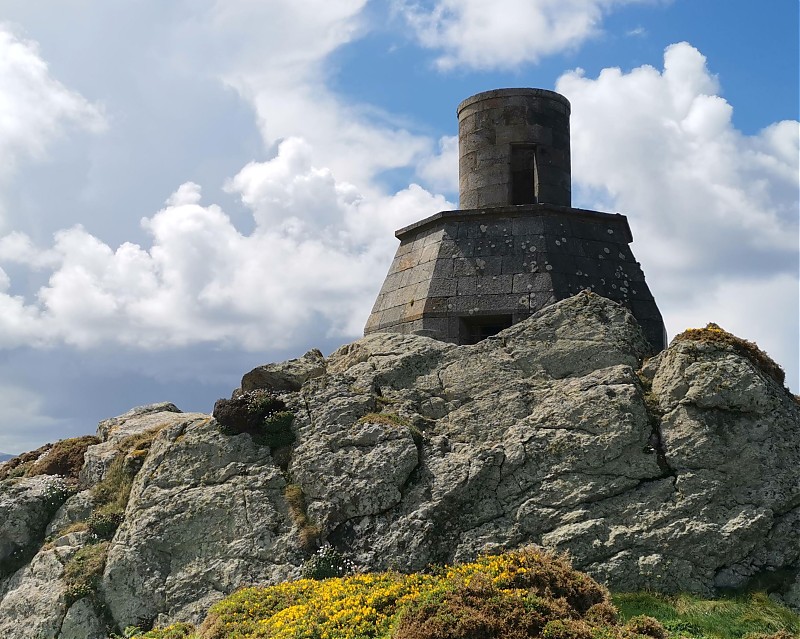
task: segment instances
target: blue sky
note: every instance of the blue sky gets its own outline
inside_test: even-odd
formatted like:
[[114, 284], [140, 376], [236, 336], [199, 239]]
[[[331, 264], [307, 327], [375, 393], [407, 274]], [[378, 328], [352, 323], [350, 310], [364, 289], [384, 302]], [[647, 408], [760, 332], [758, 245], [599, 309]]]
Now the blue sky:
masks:
[[456, 104], [477, 91], [510, 86], [532, 86], [558, 90], [571, 100], [574, 205], [627, 214], [634, 234], [634, 248], [671, 334], [712, 321], [763, 347], [785, 368], [791, 389], [798, 389], [798, 3], [792, 0], [762, 2], [675, 0], [218, 0], [117, 2], [0, 0], [0, 402], [0, 452], [19, 452], [56, 439], [93, 432], [98, 421], [144, 403], [171, 400], [184, 410], [208, 411], [252, 366], [296, 356], [315, 346], [327, 353], [359, 335], [396, 247], [393, 230], [442, 209], [456, 207]]

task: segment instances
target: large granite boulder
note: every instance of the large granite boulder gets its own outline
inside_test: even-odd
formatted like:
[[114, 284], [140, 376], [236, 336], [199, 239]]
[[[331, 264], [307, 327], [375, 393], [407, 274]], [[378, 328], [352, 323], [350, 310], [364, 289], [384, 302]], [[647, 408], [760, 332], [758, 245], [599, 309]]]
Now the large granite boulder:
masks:
[[69, 533], [43, 547], [26, 566], [21, 569], [6, 582], [0, 605], [0, 636], [18, 639], [104, 639], [108, 634], [107, 625], [96, 605], [87, 597], [72, 601], [69, 596], [69, 585], [65, 577], [68, 563], [89, 540], [85, 533]]
[[[658, 356], [643, 362], [648, 345], [627, 310], [594, 294], [584, 293], [544, 309], [529, 319], [475, 345], [456, 346], [421, 336], [373, 333], [324, 357], [313, 351], [298, 360], [264, 366], [245, 376], [237, 398], [260, 392], [281, 403], [281, 411], [264, 415], [292, 430], [293, 444], [277, 448], [256, 432], [233, 434], [208, 415], [176, 412], [165, 405], [116, 418], [100, 429], [101, 443], [87, 449], [82, 489], [60, 509], [47, 531], [57, 538], [68, 536], [93, 507], [92, 495], [114, 460], [136, 457], [128, 472], [133, 481], [121, 524], [113, 535], [95, 597], [110, 613], [116, 627], [201, 619], [208, 606], [239, 586], [295, 578], [316, 547], [327, 542], [364, 570], [418, 570], [431, 564], [470, 559], [479, 553], [536, 544], [571, 553], [574, 565], [619, 590], [693, 591], [707, 595], [755, 584], [800, 608], [800, 409], [770, 368], [731, 341], [679, 338]], [[44, 549], [30, 565], [4, 581], [0, 608], [24, 625], [28, 615], [56, 616], [65, 639], [82, 623], [96, 623], [84, 599], [46, 611], [22, 611], [15, 595], [39, 586], [52, 549]], [[139, 438], [148, 441], [145, 448], [130, 448]]]
[[48, 475], [12, 478], [0, 482], [0, 581], [26, 563], [35, 553], [42, 541], [45, 530], [51, 518], [68, 496], [66, 484], [61, 477]]
[[123, 522], [112, 541], [101, 588], [106, 604], [120, 627], [186, 619], [198, 620], [210, 604], [238, 587], [255, 582], [276, 582], [296, 575], [303, 556], [290, 534], [292, 526], [284, 500], [285, 478], [266, 449], [255, 444], [249, 435], [224, 436], [210, 416], [186, 413], [181, 421], [162, 430], [153, 443], [149, 454], [134, 483]]

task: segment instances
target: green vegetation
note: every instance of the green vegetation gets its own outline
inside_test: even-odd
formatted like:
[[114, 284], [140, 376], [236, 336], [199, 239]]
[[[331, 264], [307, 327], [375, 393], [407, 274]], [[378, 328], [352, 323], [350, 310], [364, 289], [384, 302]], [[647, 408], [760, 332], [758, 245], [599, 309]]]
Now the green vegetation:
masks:
[[356, 573], [356, 566], [344, 555], [335, 549], [329, 544], [325, 544], [314, 553], [304, 564], [302, 574], [303, 578], [320, 580], [335, 577], [342, 577]]
[[106, 512], [94, 511], [91, 515], [85, 525], [94, 538], [99, 539], [110, 540], [113, 536], [122, 521], [123, 517], [122, 513], [116, 512]]
[[736, 639], [760, 635], [773, 635], [782, 631], [786, 633], [786, 639], [800, 636], [800, 617], [762, 593], [754, 593], [738, 597], [708, 600], [692, 595], [669, 597], [652, 593], [615, 594], [612, 599], [624, 620], [644, 614], [657, 618], [670, 633], [669, 637], [690, 637], [694, 639]]
[[612, 601], [606, 589], [587, 576], [571, 569], [566, 559], [530, 549], [488, 557], [466, 564], [408, 575], [391, 572], [364, 574], [320, 580], [302, 579], [264, 588], [243, 588], [213, 606], [199, 629], [182, 623], [132, 636], [141, 639], [634, 639], [789, 639], [800, 636], [800, 617], [761, 594], [739, 599], [708, 601], [686, 595], [672, 598], [645, 593], [617, 595]]
[[143, 632], [138, 628], [133, 626], [126, 628], [123, 637], [126, 638], [136, 637], [138, 639], [190, 639], [197, 636], [194, 628], [191, 624], [179, 622], [158, 630]]
[[299, 530], [300, 544], [305, 550], [310, 551], [315, 547], [321, 532], [318, 526], [313, 523], [308, 516], [306, 508], [305, 497], [301, 487], [297, 484], [288, 484], [284, 491], [284, 496], [288, 506], [293, 521]]
[[735, 351], [749, 359], [759, 370], [778, 383], [779, 387], [784, 385], [785, 374], [782, 368], [754, 343], [740, 338], [726, 331], [714, 323], [709, 323], [705, 328], [695, 329], [688, 329], [674, 338], [675, 341], [692, 341], [709, 343], [721, 346], [731, 346]]
[[257, 444], [268, 447], [273, 451], [289, 448], [296, 438], [291, 428], [295, 415], [288, 410], [284, 402], [266, 389], [255, 389], [230, 400], [221, 399], [216, 402], [213, 414], [217, 421], [221, 433], [225, 435], [236, 435], [248, 432]]
[[102, 542], [85, 546], [75, 553], [65, 566], [64, 579], [66, 586], [66, 597], [67, 605], [70, 605], [76, 601], [85, 597], [95, 598], [102, 575], [108, 550], [109, 542]]
[[289, 446], [294, 442], [296, 438], [291, 428], [294, 418], [294, 414], [290, 411], [280, 411], [267, 415], [263, 420], [262, 425], [259, 431], [253, 435], [253, 439], [257, 444], [275, 449], [281, 448]]
[[141, 466], [159, 430], [158, 428], [123, 439], [119, 445], [119, 451], [108, 468], [102, 480], [94, 486], [92, 494], [95, 508], [87, 524], [94, 535], [101, 539], [110, 539], [121, 522], [128, 502], [134, 478]]
[[96, 444], [101, 440], [94, 436], [83, 436], [75, 438], [60, 440], [54, 444], [47, 444], [37, 449], [18, 456], [4, 463], [0, 469], [0, 480], [24, 476], [28, 477], [40, 475], [61, 475], [71, 484], [77, 483], [79, 473], [84, 463], [84, 454], [89, 446]]

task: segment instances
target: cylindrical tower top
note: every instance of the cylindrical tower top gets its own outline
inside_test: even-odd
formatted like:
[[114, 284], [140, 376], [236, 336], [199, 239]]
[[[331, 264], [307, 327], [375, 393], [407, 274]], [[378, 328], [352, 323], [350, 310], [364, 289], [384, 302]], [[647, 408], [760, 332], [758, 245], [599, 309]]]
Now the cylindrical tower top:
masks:
[[457, 108], [459, 127], [459, 208], [464, 209], [539, 203], [571, 206], [570, 134], [569, 129], [570, 103], [564, 96], [548, 90], [531, 88], [510, 88], [483, 92], [467, 98]]

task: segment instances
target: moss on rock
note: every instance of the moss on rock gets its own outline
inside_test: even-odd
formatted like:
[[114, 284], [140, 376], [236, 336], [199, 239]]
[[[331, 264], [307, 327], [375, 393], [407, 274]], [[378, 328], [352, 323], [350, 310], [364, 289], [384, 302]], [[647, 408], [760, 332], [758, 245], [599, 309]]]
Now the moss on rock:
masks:
[[723, 329], [715, 323], [709, 323], [705, 328], [690, 328], [675, 337], [673, 341], [689, 341], [709, 343], [714, 345], [731, 347], [738, 353], [749, 359], [759, 370], [782, 386], [785, 380], [785, 372], [776, 362], [753, 342], [742, 339]]

